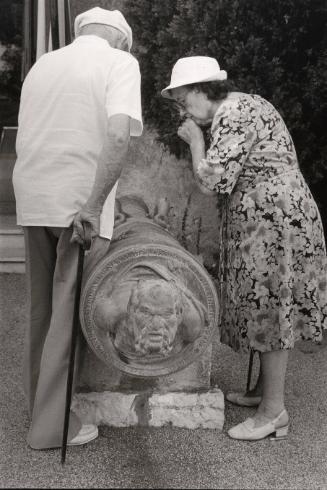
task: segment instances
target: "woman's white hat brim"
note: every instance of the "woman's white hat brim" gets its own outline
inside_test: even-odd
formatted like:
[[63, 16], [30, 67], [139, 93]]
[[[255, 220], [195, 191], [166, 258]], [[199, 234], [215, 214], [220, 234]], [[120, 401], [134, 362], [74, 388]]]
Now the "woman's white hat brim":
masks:
[[189, 56], [177, 60], [172, 70], [170, 84], [160, 92], [162, 96], [168, 98], [172, 98], [169, 92], [169, 90], [191, 84], [215, 81], [222, 81], [227, 79], [227, 73], [225, 70], [221, 70], [217, 60], [215, 58], [204, 56]]
[[161, 95], [166, 98], [172, 98], [169, 92], [172, 89], [187, 85], [193, 84], [196, 83], [201, 83], [213, 81], [223, 81], [227, 79], [227, 72], [224, 70], [219, 70], [221, 71], [217, 74], [206, 78], [200, 77], [188, 78], [183, 80], [183, 79], [176, 81], [172, 83], [161, 91]]

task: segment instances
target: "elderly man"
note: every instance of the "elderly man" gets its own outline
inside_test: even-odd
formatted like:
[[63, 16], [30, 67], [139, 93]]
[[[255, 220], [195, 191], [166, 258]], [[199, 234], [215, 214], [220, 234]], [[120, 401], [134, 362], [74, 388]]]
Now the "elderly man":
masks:
[[[77, 16], [75, 20], [75, 41], [68, 46], [44, 55], [38, 60], [27, 75], [22, 89], [17, 140], [17, 160], [14, 171], [14, 185], [17, 207], [17, 223], [25, 228], [26, 266], [30, 304], [30, 320], [26, 335], [24, 366], [24, 385], [31, 417], [31, 424], [27, 439], [29, 445], [35, 449], [59, 447], [62, 439], [65, 405], [65, 396], [79, 244], [84, 241], [83, 222], [91, 225], [94, 239], [90, 254], [95, 253], [103, 243], [109, 244], [113, 225], [115, 191], [128, 151], [130, 136], [139, 136], [142, 132], [139, 64], [129, 52], [132, 44], [132, 32], [123, 15], [117, 10], [110, 11], [96, 7]], [[83, 426], [75, 414], [71, 411], [68, 438], [68, 445], [83, 444], [98, 437], [97, 427], [92, 425]]]

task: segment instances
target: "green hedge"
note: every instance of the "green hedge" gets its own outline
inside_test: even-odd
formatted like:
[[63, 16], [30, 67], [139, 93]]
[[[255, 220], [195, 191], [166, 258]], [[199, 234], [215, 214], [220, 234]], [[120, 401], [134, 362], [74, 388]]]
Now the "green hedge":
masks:
[[295, 142], [301, 168], [323, 210], [326, 203], [326, 187], [327, 145], [326, 141], [327, 87], [327, 0], [170, 0], [166, 2], [159, 0], [126, 0], [124, 12], [133, 29], [135, 44], [134, 53], [139, 60], [142, 74], [142, 90], [145, 121], [157, 129], [160, 141], [166, 144], [174, 154], [180, 155], [184, 145], [176, 138], [177, 116], [172, 119], [168, 104], [160, 97], [160, 90], [169, 83], [172, 66], [179, 57], [191, 55], [208, 55], [216, 58], [240, 91], [259, 94], [271, 101], [283, 116]]
[[0, 0], [1, 11], [0, 22], [0, 42], [5, 48], [0, 60], [1, 64], [0, 77], [0, 137], [1, 135], [3, 126], [16, 126], [21, 87], [21, 62], [22, 52], [21, 48], [22, 40], [22, 30], [23, 0]]

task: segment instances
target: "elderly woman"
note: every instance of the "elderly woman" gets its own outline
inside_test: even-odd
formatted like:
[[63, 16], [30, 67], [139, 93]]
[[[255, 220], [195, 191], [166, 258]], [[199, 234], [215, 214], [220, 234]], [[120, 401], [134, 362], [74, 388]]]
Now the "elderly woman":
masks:
[[[173, 68], [170, 85], [162, 91], [162, 95], [174, 101], [178, 106], [181, 116], [187, 117], [178, 129], [178, 134], [190, 147], [195, 178], [202, 192], [223, 195], [223, 213], [220, 273], [221, 292], [221, 341], [237, 351], [257, 350], [260, 357], [260, 373], [255, 388], [244, 394], [234, 392], [227, 394], [227, 400], [242, 406], [258, 406], [255, 415], [229, 430], [229, 437], [242, 440], [258, 440], [270, 435], [278, 438], [285, 437], [288, 431], [289, 418], [284, 403], [284, 385], [289, 351], [297, 339], [309, 339], [319, 343], [322, 339], [322, 331], [327, 325], [327, 304], [326, 281], [327, 271], [326, 250], [319, 211], [299, 168], [295, 149], [290, 135], [281, 116], [270, 103], [258, 95], [229, 91], [226, 72], [221, 70], [215, 58], [196, 56], [179, 59]], [[206, 152], [201, 126], [211, 125], [211, 143]]]

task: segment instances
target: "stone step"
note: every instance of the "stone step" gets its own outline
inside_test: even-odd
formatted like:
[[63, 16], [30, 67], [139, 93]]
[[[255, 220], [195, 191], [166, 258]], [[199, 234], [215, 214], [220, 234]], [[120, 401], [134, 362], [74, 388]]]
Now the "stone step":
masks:
[[24, 237], [22, 228], [16, 225], [16, 217], [13, 213], [9, 215], [0, 215], [0, 272], [9, 273], [25, 273], [25, 256]]
[[25, 266], [25, 262], [5, 262], [0, 261], [0, 273], [4, 273], [11, 274], [11, 273], [18, 274], [25, 274], [26, 271]]
[[200, 393], [182, 392], [155, 393], [147, 392], [138, 392], [125, 393], [109, 391], [99, 392], [78, 393], [74, 395], [72, 403], [72, 410], [77, 413], [84, 424], [100, 424], [116, 427], [129, 427], [133, 426], [160, 427], [165, 426], [192, 429], [214, 429], [222, 431], [224, 423], [224, 411], [225, 407], [223, 391], [216, 387]]

